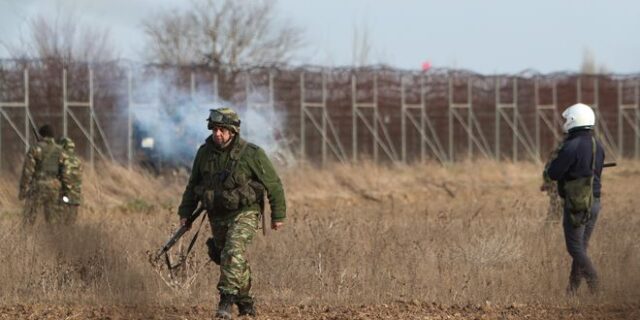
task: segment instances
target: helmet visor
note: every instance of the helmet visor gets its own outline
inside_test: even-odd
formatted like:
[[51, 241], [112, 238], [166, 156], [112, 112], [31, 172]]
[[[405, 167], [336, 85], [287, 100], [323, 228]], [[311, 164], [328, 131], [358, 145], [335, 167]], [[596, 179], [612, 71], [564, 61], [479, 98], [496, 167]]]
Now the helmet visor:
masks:
[[211, 109], [210, 112], [209, 117], [207, 120], [213, 123], [217, 124], [234, 126], [238, 126], [240, 125], [240, 121], [239, 120], [235, 120], [228, 116], [222, 113], [215, 109]]

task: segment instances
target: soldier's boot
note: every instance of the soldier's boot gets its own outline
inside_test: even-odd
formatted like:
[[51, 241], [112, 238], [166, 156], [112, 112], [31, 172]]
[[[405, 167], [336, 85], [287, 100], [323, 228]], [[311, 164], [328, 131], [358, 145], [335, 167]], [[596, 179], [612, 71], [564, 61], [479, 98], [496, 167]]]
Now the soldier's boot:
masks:
[[221, 294], [217, 312], [216, 311], [215, 318], [220, 319], [232, 319], [232, 309], [235, 302], [235, 296], [233, 295], [225, 294]]
[[250, 297], [245, 297], [243, 298], [238, 300], [236, 303], [238, 307], [240, 317], [241, 316], [247, 316], [254, 317], [257, 315], [255, 307], [254, 300]]

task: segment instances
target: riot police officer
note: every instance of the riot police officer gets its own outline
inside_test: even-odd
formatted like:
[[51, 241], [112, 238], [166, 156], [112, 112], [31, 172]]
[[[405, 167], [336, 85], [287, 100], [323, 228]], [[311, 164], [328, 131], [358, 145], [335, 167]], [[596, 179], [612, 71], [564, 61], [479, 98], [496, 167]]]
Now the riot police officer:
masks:
[[588, 243], [595, 226], [600, 210], [601, 182], [601, 176], [605, 155], [603, 147], [593, 134], [595, 122], [595, 115], [591, 107], [584, 104], [578, 103], [567, 108], [561, 115], [565, 120], [563, 128], [567, 135], [562, 145], [547, 167], [544, 174], [553, 180], [558, 181], [558, 192], [564, 200], [563, 226], [567, 251], [572, 256], [572, 263], [567, 292], [572, 295], [576, 293], [584, 278], [592, 292], [596, 292], [599, 287], [597, 270], [587, 254]]

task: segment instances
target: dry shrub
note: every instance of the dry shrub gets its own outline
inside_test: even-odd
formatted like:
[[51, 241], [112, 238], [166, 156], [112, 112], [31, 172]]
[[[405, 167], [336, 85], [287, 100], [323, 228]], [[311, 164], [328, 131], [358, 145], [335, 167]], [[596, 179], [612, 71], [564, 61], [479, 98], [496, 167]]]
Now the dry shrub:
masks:
[[[547, 198], [538, 191], [541, 166], [528, 163], [497, 163], [489, 161], [475, 161], [443, 166], [429, 163], [409, 166], [335, 165], [322, 169], [304, 166], [281, 171], [288, 199], [288, 218], [285, 230], [257, 236], [249, 251], [254, 277], [254, 289], [261, 303], [325, 304], [385, 303], [398, 300], [432, 301], [448, 304], [493, 302], [498, 303], [574, 303], [564, 295], [570, 264], [559, 222], [546, 222]], [[7, 303], [22, 301], [38, 302], [42, 301], [84, 303], [211, 302], [218, 276], [217, 270], [211, 262], [199, 273], [195, 283], [184, 290], [171, 290], [158, 276], [148, 262], [148, 252], [157, 250], [176, 226], [175, 210], [186, 182], [186, 174], [157, 177], [115, 166], [85, 173], [86, 202], [76, 226], [52, 229], [40, 224], [32, 230], [19, 229], [19, 205], [14, 192], [2, 193], [2, 212], [15, 212], [0, 220], [0, 249], [4, 262], [0, 267], [0, 298]], [[640, 299], [640, 246], [635, 238], [640, 226], [640, 218], [635, 213], [640, 201], [636, 194], [640, 184], [640, 163], [623, 162], [616, 168], [606, 169], [603, 184], [603, 208], [590, 248], [591, 255], [601, 274], [604, 291], [596, 300], [584, 290], [579, 296], [581, 303], [626, 303]], [[191, 257], [197, 262], [206, 258], [202, 235]], [[15, 188], [15, 180], [5, 178], [0, 183], [3, 192]], [[202, 232], [210, 233], [207, 225]]]

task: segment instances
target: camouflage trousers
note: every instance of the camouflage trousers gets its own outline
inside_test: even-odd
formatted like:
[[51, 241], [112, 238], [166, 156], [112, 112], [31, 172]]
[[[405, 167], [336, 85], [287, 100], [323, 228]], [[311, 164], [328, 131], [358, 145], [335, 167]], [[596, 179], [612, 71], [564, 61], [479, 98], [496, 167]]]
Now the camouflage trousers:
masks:
[[251, 283], [251, 271], [246, 256], [247, 247], [251, 242], [255, 235], [259, 222], [259, 212], [255, 211], [247, 211], [226, 219], [220, 219], [210, 215], [210, 220], [215, 246], [221, 252], [220, 275], [219, 281], [217, 287], [221, 294], [232, 295], [236, 295], [236, 302], [249, 301], [253, 300], [250, 295]]
[[44, 215], [46, 222], [51, 224], [64, 223], [64, 211], [61, 206], [60, 201], [61, 183], [56, 179], [52, 179], [48, 180], [37, 181], [26, 200], [23, 217], [23, 225], [33, 225], [37, 218], [38, 214], [42, 213]]

